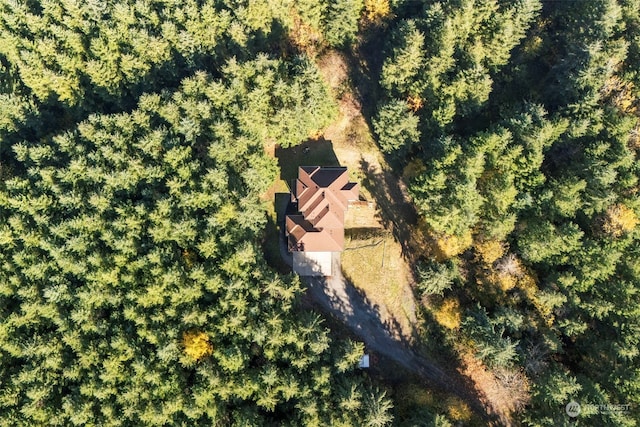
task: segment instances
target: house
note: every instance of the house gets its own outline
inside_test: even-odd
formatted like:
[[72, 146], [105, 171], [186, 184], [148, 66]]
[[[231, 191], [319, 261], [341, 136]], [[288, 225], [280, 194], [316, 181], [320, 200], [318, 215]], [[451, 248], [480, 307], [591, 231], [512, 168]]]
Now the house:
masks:
[[331, 276], [333, 254], [341, 252], [344, 248], [344, 216], [350, 202], [358, 200], [359, 194], [359, 187], [357, 183], [349, 182], [347, 167], [300, 166], [298, 172], [298, 177], [292, 185], [291, 200], [297, 212], [286, 216], [285, 221], [285, 232], [289, 250], [293, 256], [293, 268], [296, 273], [307, 276]]

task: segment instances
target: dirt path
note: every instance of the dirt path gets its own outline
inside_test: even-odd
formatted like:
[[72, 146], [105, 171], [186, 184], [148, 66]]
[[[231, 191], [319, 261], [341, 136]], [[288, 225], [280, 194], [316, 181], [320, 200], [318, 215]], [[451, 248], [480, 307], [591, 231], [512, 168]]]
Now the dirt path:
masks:
[[[340, 253], [335, 253], [332, 268], [334, 275], [330, 277], [301, 277], [307, 286], [307, 293], [315, 304], [347, 326], [373, 351], [395, 362], [412, 373], [425, 380], [435, 388], [459, 397], [475, 412], [489, 424], [495, 423], [496, 415], [487, 410], [486, 404], [479, 400], [467, 378], [456, 372], [447, 371], [439, 365], [416, 354], [397, 332], [397, 325], [382, 321], [378, 310], [344, 278], [341, 272]], [[292, 263], [292, 256], [287, 252], [283, 235], [280, 240], [281, 257], [288, 263]]]
[[[452, 365], [442, 366], [417, 354], [411, 347], [406, 334], [399, 333], [401, 329], [393, 317], [387, 316], [343, 276], [339, 254], [333, 260], [333, 276], [328, 278], [308, 277], [302, 278], [307, 287], [309, 296], [316, 305], [348, 327], [373, 351], [405, 368], [409, 373], [425, 380], [433, 388], [458, 397], [463, 401], [489, 425], [509, 425], [509, 419], [469, 377]], [[403, 182], [392, 171], [380, 154], [374, 142], [367, 123], [362, 113], [364, 98], [355, 94], [352, 87], [343, 90], [349, 79], [350, 67], [344, 57], [334, 52], [320, 59], [319, 68], [325, 80], [335, 93], [343, 91], [339, 97], [340, 117], [325, 132], [323, 139], [332, 142], [336, 155], [342, 164], [360, 172], [359, 176], [362, 186], [377, 204], [379, 219], [385, 229], [391, 231], [402, 247], [402, 259], [409, 264], [413, 263], [415, 254], [411, 249], [411, 239], [417, 223], [416, 211], [408, 196]], [[291, 264], [291, 257], [281, 237], [280, 249], [285, 262]]]
[[341, 164], [360, 171], [362, 188], [375, 200], [379, 209], [380, 219], [385, 229], [392, 231], [397, 241], [403, 245], [403, 256], [408, 262], [412, 261], [412, 253], [409, 246], [417, 221], [417, 213], [408, 196], [406, 187], [400, 178], [393, 173], [378, 149], [363, 113], [363, 100], [354, 93], [354, 88], [350, 86], [350, 67], [347, 59], [338, 52], [330, 51], [318, 59], [318, 67], [325, 81], [338, 98], [340, 116], [324, 131], [324, 139], [333, 142], [336, 155]]

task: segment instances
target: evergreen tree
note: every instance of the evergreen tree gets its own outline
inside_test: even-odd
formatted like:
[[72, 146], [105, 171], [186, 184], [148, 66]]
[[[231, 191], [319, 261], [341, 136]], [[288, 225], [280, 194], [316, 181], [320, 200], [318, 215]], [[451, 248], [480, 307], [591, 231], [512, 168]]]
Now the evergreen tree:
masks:
[[[274, 160], [265, 155], [262, 134], [256, 134], [247, 117], [267, 125], [267, 135], [280, 132], [272, 116], [296, 116], [300, 100], [282, 102], [286, 87], [319, 90], [309, 78], [309, 67], [287, 69], [282, 63], [262, 57], [247, 63], [231, 62], [219, 80], [201, 72], [185, 80], [177, 92], [145, 95], [132, 113], [94, 116], [63, 134], [40, 141], [25, 141], [13, 147], [17, 165], [25, 172], [0, 183], [0, 283], [1, 334], [0, 405], [3, 415], [0, 425], [35, 424], [159, 425], [164, 424], [216, 425], [331, 424], [339, 417], [353, 425], [389, 420], [390, 403], [354, 373], [362, 346], [332, 341], [314, 313], [301, 317], [295, 302], [301, 288], [296, 278], [276, 276], [259, 256], [258, 246], [267, 211], [260, 197], [275, 176]], [[342, 390], [351, 388], [372, 398], [372, 405], [342, 407]], [[267, 97], [268, 110], [253, 102], [255, 93]], [[302, 125], [298, 135], [309, 133], [313, 122]], [[254, 72], [258, 70], [272, 79], [261, 79]], [[220, 88], [226, 92], [221, 103]]]

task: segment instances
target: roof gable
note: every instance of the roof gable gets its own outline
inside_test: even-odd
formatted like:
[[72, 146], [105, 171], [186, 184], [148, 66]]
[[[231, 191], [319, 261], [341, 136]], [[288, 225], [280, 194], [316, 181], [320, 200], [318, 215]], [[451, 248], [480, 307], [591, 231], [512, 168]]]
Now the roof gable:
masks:
[[287, 216], [286, 225], [286, 233], [289, 239], [289, 246], [291, 250], [306, 251], [342, 251], [344, 244], [344, 214], [350, 200], [357, 200], [359, 192], [358, 183], [348, 182], [348, 171], [346, 167], [300, 166], [298, 172], [298, 177], [292, 191], [292, 201], [297, 202], [299, 214]]

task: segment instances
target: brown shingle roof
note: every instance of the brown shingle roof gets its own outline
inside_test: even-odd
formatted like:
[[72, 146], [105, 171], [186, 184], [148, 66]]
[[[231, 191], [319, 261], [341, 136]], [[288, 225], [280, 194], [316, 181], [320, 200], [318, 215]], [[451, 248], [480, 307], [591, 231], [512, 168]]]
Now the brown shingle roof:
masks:
[[342, 187], [341, 192], [347, 199], [349, 201], [355, 201], [359, 199], [359, 184], [354, 182], [349, 182], [344, 186]]
[[358, 199], [359, 191], [358, 183], [348, 182], [348, 173], [346, 167], [301, 166], [299, 170], [298, 177], [292, 191], [292, 201], [297, 202], [299, 214], [286, 216], [286, 233], [288, 237], [290, 250], [297, 250], [315, 252], [332, 251], [342, 251], [344, 244], [344, 213], [348, 206], [349, 201]]

